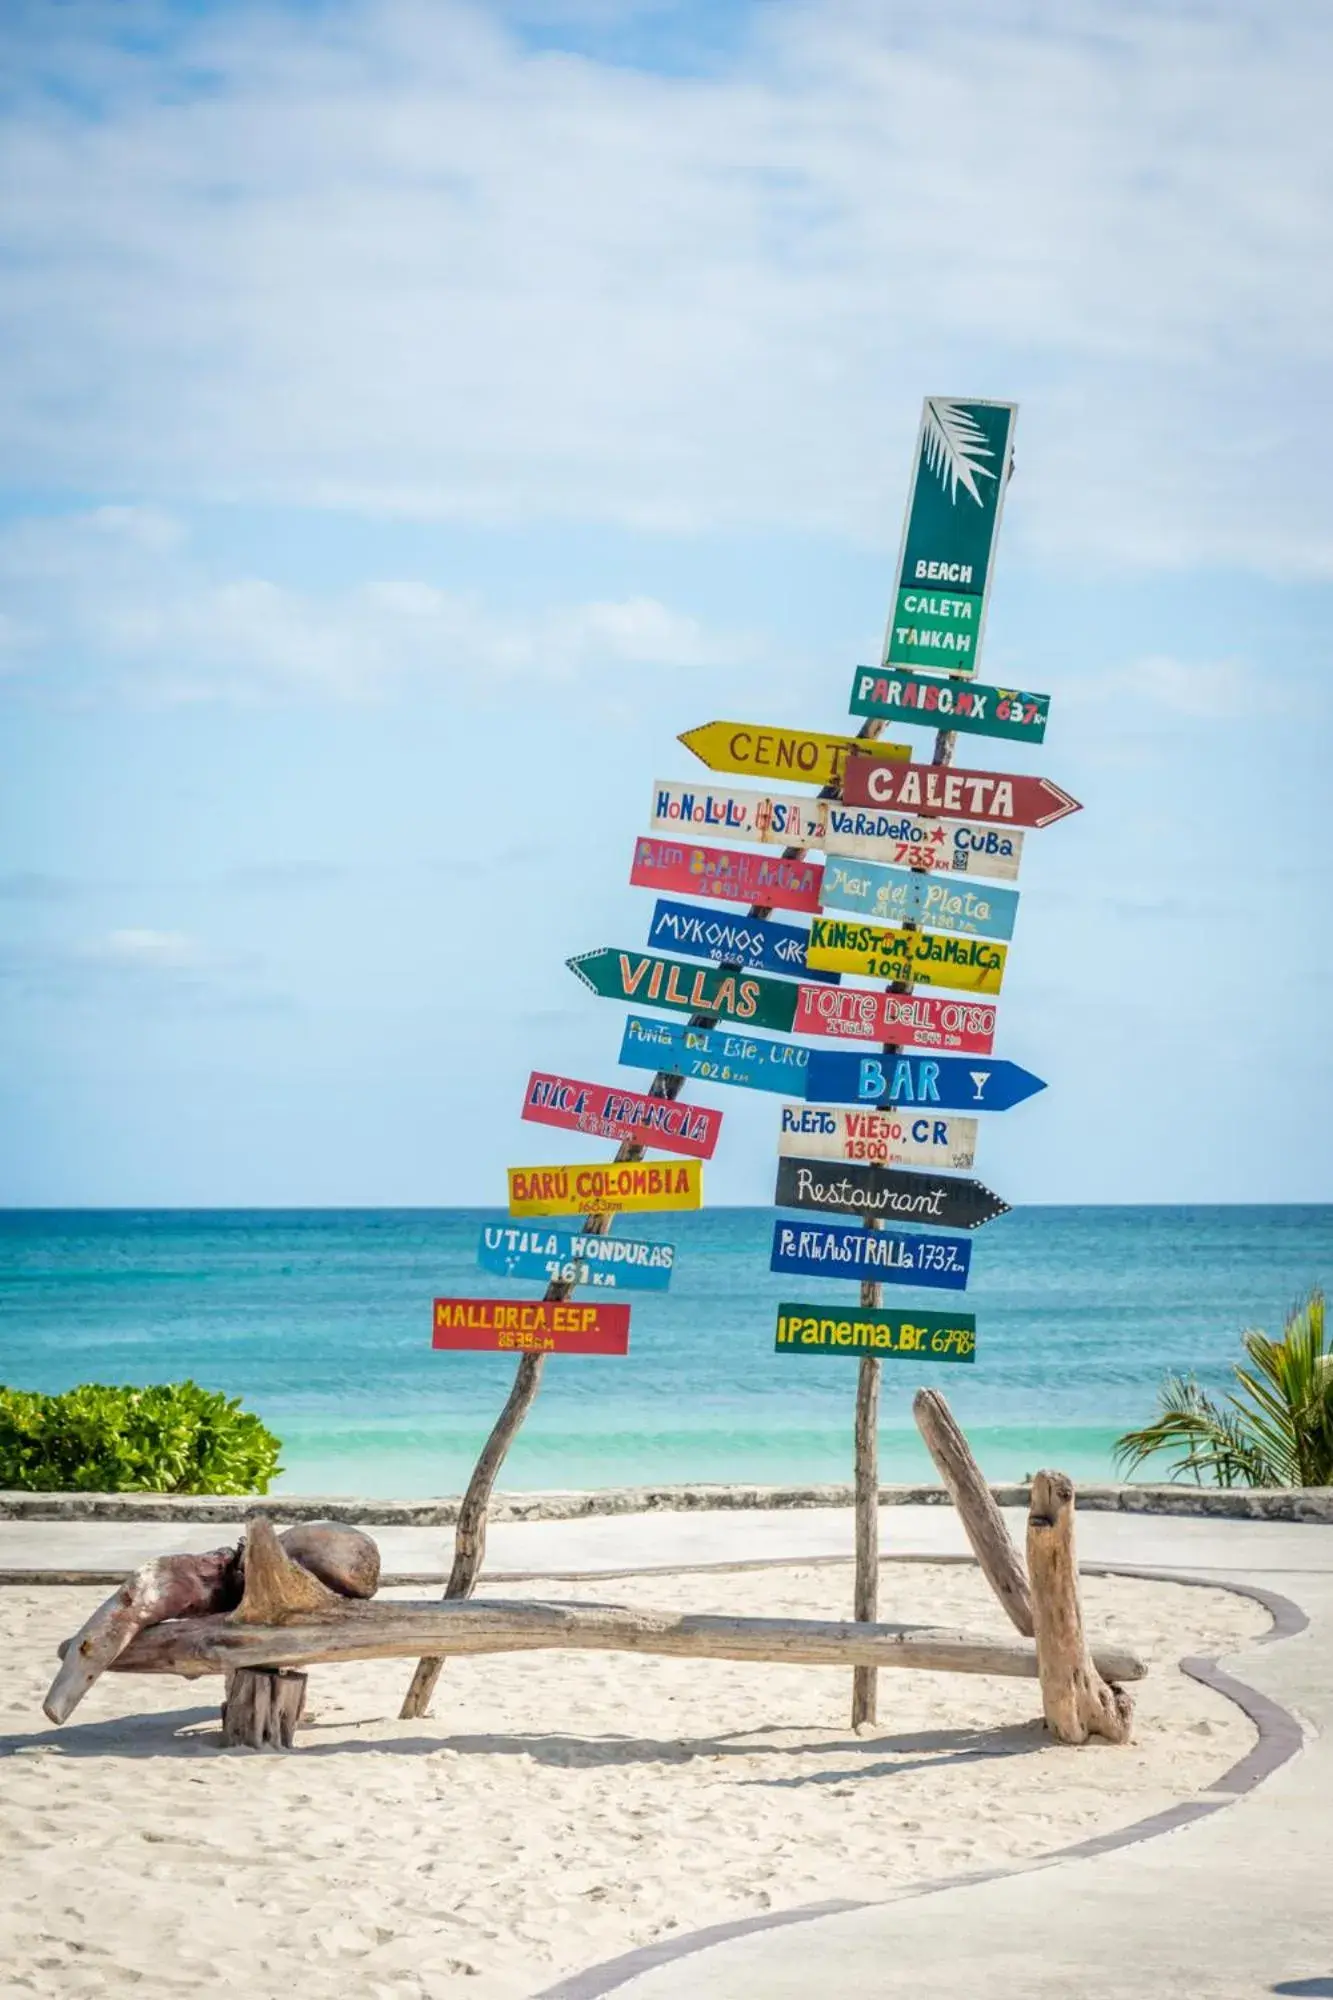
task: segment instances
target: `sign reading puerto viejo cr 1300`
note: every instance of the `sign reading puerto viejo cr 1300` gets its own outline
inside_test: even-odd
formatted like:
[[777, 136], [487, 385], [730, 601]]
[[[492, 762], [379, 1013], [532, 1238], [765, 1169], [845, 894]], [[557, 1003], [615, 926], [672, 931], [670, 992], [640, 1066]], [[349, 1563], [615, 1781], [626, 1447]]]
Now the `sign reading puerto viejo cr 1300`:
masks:
[[957, 1170], [971, 1169], [975, 1159], [977, 1120], [971, 1117], [945, 1116], [934, 1110], [869, 1108], [845, 1110], [810, 1103], [783, 1105], [778, 1148], [780, 1156], [851, 1161], [863, 1160], [895, 1166], [935, 1166]]
[[932, 397], [924, 402], [884, 657], [889, 667], [918, 667], [942, 674], [975, 674], [979, 653], [994, 550], [1002, 512], [1017, 405], [987, 401]]

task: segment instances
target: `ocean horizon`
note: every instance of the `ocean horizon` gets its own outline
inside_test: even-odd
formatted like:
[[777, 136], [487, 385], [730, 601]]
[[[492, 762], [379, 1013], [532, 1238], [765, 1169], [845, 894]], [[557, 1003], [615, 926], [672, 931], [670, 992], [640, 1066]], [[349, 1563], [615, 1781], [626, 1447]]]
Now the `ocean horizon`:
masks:
[[[430, 1302], [437, 1293], [538, 1298], [540, 1285], [494, 1277], [475, 1262], [482, 1226], [510, 1221], [499, 1209], [104, 1209], [0, 1211], [0, 1382], [50, 1392], [86, 1380], [143, 1383], [188, 1377], [243, 1399], [284, 1441], [278, 1492], [377, 1497], [448, 1495], [460, 1491], [509, 1389], [513, 1357], [433, 1351]], [[977, 1361], [969, 1366], [886, 1359], [881, 1410], [881, 1475], [886, 1484], [935, 1476], [910, 1418], [911, 1395], [923, 1383], [943, 1388], [990, 1478], [1017, 1480], [1041, 1465], [1058, 1465], [1083, 1481], [1114, 1478], [1114, 1438], [1151, 1415], [1162, 1376], [1185, 1372], [1224, 1392], [1245, 1326], [1279, 1332], [1285, 1311], [1333, 1266], [1333, 1205], [1023, 1206], [972, 1235], [972, 1276], [966, 1293], [888, 1287], [886, 1302], [924, 1310], [958, 1306], [977, 1315]], [[854, 1304], [854, 1283], [778, 1276], [767, 1269], [774, 1209], [718, 1206], [696, 1213], [625, 1218], [622, 1234], [678, 1246], [670, 1291], [596, 1293], [632, 1305], [630, 1352], [623, 1357], [554, 1357], [499, 1483], [507, 1491], [735, 1481], [774, 1484], [849, 1480], [856, 1365], [850, 1356], [783, 1356], [772, 1350], [779, 1301]]]

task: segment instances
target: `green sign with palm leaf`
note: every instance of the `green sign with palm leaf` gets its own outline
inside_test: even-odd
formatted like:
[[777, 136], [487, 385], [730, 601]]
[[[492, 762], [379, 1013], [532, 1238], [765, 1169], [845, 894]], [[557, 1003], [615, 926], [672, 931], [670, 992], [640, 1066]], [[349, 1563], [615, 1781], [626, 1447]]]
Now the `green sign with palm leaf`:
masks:
[[976, 672], [993, 554], [1000, 521], [1017, 411], [1015, 404], [933, 397], [925, 400], [900, 556], [897, 583], [884, 653], [885, 666], [968, 676]]

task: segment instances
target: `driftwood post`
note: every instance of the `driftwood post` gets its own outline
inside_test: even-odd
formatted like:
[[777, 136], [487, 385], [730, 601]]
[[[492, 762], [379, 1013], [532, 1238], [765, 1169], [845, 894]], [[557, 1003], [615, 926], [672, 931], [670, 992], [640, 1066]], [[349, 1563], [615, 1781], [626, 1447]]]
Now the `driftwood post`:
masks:
[[1129, 1741], [1132, 1726], [1133, 1702], [1121, 1687], [1104, 1679], [1089, 1654], [1082, 1621], [1074, 1537], [1074, 1485], [1065, 1473], [1041, 1471], [1032, 1480], [1027, 1545], [1038, 1670], [1047, 1725], [1059, 1742], [1082, 1745], [1094, 1734], [1118, 1745]]
[[1022, 1558], [1012, 1542], [1006, 1524], [963, 1433], [941, 1392], [922, 1388], [914, 1397], [913, 1412], [918, 1428], [954, 1504], [981, 1569], [1017, 1631], [1032, 1638], [1034, 1629], [1031, 1596]]

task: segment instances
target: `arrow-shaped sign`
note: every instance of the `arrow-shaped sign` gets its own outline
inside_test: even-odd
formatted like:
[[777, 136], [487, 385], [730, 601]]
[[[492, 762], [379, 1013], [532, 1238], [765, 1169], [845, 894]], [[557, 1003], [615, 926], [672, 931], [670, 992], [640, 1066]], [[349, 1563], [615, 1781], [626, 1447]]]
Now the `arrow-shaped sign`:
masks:
[[603, 948], [567, 959], [567, 966], [598, 996], [699, 1015], [719, 1017], [782, 1030], [791, 1029], [799, 989], [794, 983], [662, 957], [655, 954]]
[[778, 1148], [781, 1157], [875, 1162], [888, 1165], [970, 1169], [974, 1164], [977, 1133], [976, 1118], [944, 1116], [936, 1110], [873, 1108], [841, 1110], [807, 1103], [782, 1106]]
[[806, 1158], [781, 1158], [774, 1197], [777, 1207], [820, 1210], [972, 1230], [1009, 1211], [1009, 1205], [978, 1181], [902, 1171], [873, 1164], [834, 1164]]
[[849, 758], [844, 778], [845, 804], [895, 808], [914, 813], [924, 812], [1008, 827], [1043, 827], [1081, 809], [1080, 803], [1049, 779], [931, 765], [890, 763], [862, 757]]
[[1013, 1062], [876, 1052], [871, 1054], [813, 1049], [809, 1053], [805, 1070], [807, 1100], [822, 1104], [865, 1104], [935, 1108], [941, 1110], [1006, 1111], [1046, 1087], [1044, 1081]]
[[678, 739], [711, 770], [823, 784], [839, 782], [847, 758], [854, 750], [878, 759], [909, 761], [911, 753], [909, 746], [875, 739], [715, 720], [682, 733]]
[[849, 710], [860, 715], [1034, 743], [1042, 742], [1047, 725], [1050, 697], [971, 682], [964, 684], [925, 673], [856, 667]]

